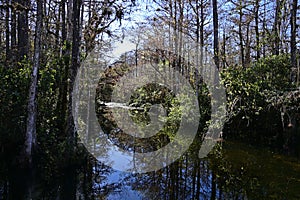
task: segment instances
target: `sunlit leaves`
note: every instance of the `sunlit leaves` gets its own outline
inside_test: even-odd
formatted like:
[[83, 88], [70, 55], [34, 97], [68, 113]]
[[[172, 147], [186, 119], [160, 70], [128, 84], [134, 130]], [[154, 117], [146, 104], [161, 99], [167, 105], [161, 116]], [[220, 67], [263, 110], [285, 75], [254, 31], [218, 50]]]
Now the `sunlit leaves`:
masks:
[[272, 103], [270, 100], [270, 95], [266, 94], [277, 93], [280, 91], [290, 90], [293, 86], [290, 81], [290, 76], [289, 76], [291, 67], [289, 61], [289, 57], [285, 55], [279, 56], [273, 56], [260, 60], [251, 67], [245, 68], [238, 66], [230, 67], [226, 69], [222, 72], [223, 81], [227, 91], [227, 102], [229, 111], [231, 114], [231, 116], [235, 116], [240, 113], [243, 113], [245, 119], [250, 119], [249, 115], [253, 114], [258, 115], [263, 109], [267, 109], [267, 106]]

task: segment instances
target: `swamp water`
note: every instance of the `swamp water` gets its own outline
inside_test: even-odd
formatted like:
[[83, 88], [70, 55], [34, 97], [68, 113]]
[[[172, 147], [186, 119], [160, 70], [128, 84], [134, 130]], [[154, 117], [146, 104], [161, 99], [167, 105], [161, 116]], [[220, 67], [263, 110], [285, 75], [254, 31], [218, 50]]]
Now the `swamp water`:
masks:
[[112, 200], [157, 199], [270, 199], [300, 199], [300, 164], [297, 160], [271, 152], [265, 149], [258, 149], [241, 143], [225, 141], [216, 148], [214, 152], [204, 159], [199, 159], [195, 153], [191, 152], [186, 153], [180, 160], [160, 170], [143, 174], [139, 174], [127, 173], [114, 170], [94, 160], [90, 160], [85, 166], [76, 167], [71, 167], [64, 172], [59, 178], [54, 178], [46, 183], [43, 181], [43, 174], [32, 173], [24, 175], [24, 173], [8, 170], [10, 172], [1, 174], [0, 185], [0, 199], [61, 199], [65, 200], [74, 199], [108, 199]]

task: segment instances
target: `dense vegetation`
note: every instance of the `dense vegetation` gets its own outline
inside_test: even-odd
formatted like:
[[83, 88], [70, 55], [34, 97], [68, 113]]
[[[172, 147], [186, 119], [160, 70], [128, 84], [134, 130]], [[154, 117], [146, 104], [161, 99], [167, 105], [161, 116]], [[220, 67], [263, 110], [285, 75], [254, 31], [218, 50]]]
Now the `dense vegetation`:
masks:
[[275, 147], [290, 153], [299, 153], [298, 145], [299, 141], [299, 91], [296, 87], [290, 80], [290, 72], [291, 66], [288, 55], [281, 55], [279, 56], [272, 56], [262, 59], [257, 62], [250, 68], [245, 69], [237, 66], [227, 68], [222, 72], [224, 83], [227, 89], [228, 105], [228, 110], [231, 116], [227, 126], [228, 130], [227, 136], [240, 138], [258, 145], [265, 145]]

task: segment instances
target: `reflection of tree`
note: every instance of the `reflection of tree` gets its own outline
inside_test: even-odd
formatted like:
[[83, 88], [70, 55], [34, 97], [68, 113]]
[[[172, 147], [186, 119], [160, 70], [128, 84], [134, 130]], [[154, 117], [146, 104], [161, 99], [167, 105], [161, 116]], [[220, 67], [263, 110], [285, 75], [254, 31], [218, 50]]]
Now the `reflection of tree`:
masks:
[[[199, 144], [201, 140], [197, 138], [187, 153], [171, 165], [157, 171], [144, 174], [134, 174], [122, 172], [117, 172], [97, 161], [86, 152], [82, 154], [80, 164], [77, 166], [70, 167], [62, 171], [59, 179], [55, 178], [44, 180], [49, 174], [43, 174], [40, 177], [35, 174], [24, 174], [24, 172], [17, 172], [13, 171], [5, 174], [0, 171], [0, 199], [29, 199], [31, 194], [31, 199], [70, 199], [71, 196], [74, 199], [117, 199], [113, 197], [132, 192], [139, 194], [138, 199], [243, 199], [297, 199], [299, 195], [299, 186], [300, 172], [299, 165], [284, 157], [267, 151], [262, 149], [258, 150], [254, 148], [236, 143], [230, 143], [226, 142], [219, 146], [205, 159], [198, 159]], [[128, 199], [125, 194], [121, 199]], [[213, 181], [213, 174], [216, 176]], [[5, 179], [6, 175], [10, 178]], [[215, 192], [212, 191], [215, 186]]]
[[75, 87], [75, 91], [73, 97], [73, 101], [74, 113], [76, 124], [77, 132], [81, 141], [89, 151], [93, 153], [94, 156], [100, 156], [104, 158], [107, 157], [107, 149], [106, 143], [97, 142], [100, 140], [104, 140], [108, 139], [102, 134], [98, 134], [101, 132], [94, 109], [95, 109], [95, 100], [96, 93], [95, 89], [97, 85], [99, 77], [99, 72], [104, 71], [102, 70], [106, 62], [99, 61], [101, 57], [99, 59], [99, 54], [103, 49], [100, 48], [92, 53], [90, 55], [86, 60], [84, 67], [80, 68], [77, 81]]
[[[268, 162], [264, 156], [269, 156], [268, 152], [262, 156], [257, 156], [257, 150], [248, 150], [247, 148], [239, 149], [242, 148], [234, 143], [232, 148], [228, 145], [219, 145], [211, 155], [205, 159], [200, 159], [196, 156], [199, 149], [199, 140], [194, 143], [189, 152], [184, 155], [176, 162], [158, 171], [144, 174], [137, 174], [128, 176], [130, 186], [134, 190], [140, 191], [143, 195], [143, 199], [243, 199], [247, 198], [254, 199], [269, 199], [273, 195], [279, 197], [284, 197], [289, 193], [279, 189], [283, 183], [276, 185], [277, 191], [272, 184], [275, 184], [270, 180], [279, 181], [273, 176], [280, 172], [271, 169], [272, 173], [269, 172], [277, 159]], [[262, 167], [257, 169], [258, 161]], [[264, 174], [270, 174], [271, 176], [266, 178]], [[290, 177], [294, 177], [291, 172]], [[286, 176], [281, 178], [288, 179]], [[265, 160], [268, 164], [264, 164]], [[297, 173], [295, 170], [293, 173]]]
[[200, 197], [209, 196], [209, 192], [210, 188], [207, 188], [205, 182], [208, 182], [207, 178], [208, 178], [210, 173], [207, 167], [206, 162], [200, 162], [200, 160], [194, 161], [191, 155], [185, 154], [181, 159], [170, 165], [158, 171], [149, 173], [145, 175], [136, 175], [135, 180], [132, 184], [134, 188], [140, 191], [144, 191], [145, 199], [199, 199]]

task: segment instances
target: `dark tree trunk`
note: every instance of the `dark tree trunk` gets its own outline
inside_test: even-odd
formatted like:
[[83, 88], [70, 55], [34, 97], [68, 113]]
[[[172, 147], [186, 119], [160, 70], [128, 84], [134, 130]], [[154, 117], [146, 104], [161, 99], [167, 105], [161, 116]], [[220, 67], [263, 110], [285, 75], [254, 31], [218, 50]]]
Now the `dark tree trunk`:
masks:
[[259, 10], [260, 6], [259, 4], [259, 0], [256, 0], [255, 3], [255, 27], [256, 43], [256, 59], [257, 61], [260, 57], [260, 42], [259, 27]]
[[239, 34], [240, 50], [241, 63], [244, 68], [245, 65], [245, 60], [244, 51], [243, 36], [242, 28], [243, 20], [243, 16], [242, 5], [239, 11], [239, 31], [238, 29]]
[[[263, 5], [263, 11], [264, 9], [263, 14], [263, 27], [262, 38], [265, 38], [266, 36], [265, 30], [267, 29], [266, 24], [267, 24], [266, 21], [266, 4]], [[266, 56], [266, 44], [264, 43], [262, 47], [262, 51], [264, 59]]]
[[65, 8], [66, 4], [66, 0], [62, 0], [61, 3], [61, 11], [62, 27], [62, 44], [65, 44], [67, 38], [66, 23], [66, 10]]
[[273, 54], [275, 55], [279, 55], [280, 43], [280, 35], [281, 19], [281, 10], [282, 4], [281, 0], [276, 0], [276, 5], [275, 18], [273, 28], [274, 39], [273, 50]]
[[10, 12], [9, 6], [10, 2], [9, 0], [6, 0], [6, 14], [5, 18], [6, 34], [5, 32], [6, 38], [6, 60], [8, 61], [10, 58], [10, 28], [9, 24]]
[[[11, 12], [11, 42], [12, 60], [15, 60], [16, 54], [17, 50], [16, 52], [17, 46], [16, 46], [17, 44], [17, 37], [16, 39], [17, 33], [17, 22], [16, 9], [13, 9]], [[14, 7], [15, 7], [14, 5], [16, 4], [16, 0], [12, 0], [11, 2], [13, 6]]]
[[59, 8], [58, 9], [57, 18], [55, 32], [55, 41], [56, 45], [55, 46], [55, 50], [57, 54], [56, 56], [59, 57], [60, 55], [60, 44], [61, 46], [59, 34], [60, 30], [61, 16], [61, 4], [59, 1], [58, 6]]
[[251, 53], [250, 38], [251, 37], [250, 34], [251, 34], [250, 31], [250, 22], [248, 22], [246, 29], [246, 35], [245, 50], [245, 67], [248, 67], [250, 65], [251, 61]]
[[218, 9], [217, 0], [213, 0], [212, 2], [213, 6], [213, 21], [214, 43], [214, 58], [215, 64], [218, 70], [219, 70], [219, 47], [218, 30]]
[[28, 12], [30, 5], [30, 1], [28, 0], [19, 0], [18, 3], [20, 6], [20, 8], [18, 16], [18, 50], [19, 60], [21, 60], [28, 56], [29, 46], [29, 36], [28, 17]]
[[64, 130], [65, 123], [67, 110], [67, 102], [68, 84], [67, 80], [69, 67], [70, 64], [69, 59], [70, 61], [69, 48], [69, 43], [67, 40], [66, 16], [66, 7], [65, 9], [66, 4], [66, 0], [62, 0], [61, 3], [61, 13], [62, 24], [61, 27], [62, 36], [61, 41], [62, 45], [65, 45], [65, 48], [63, 48], [61, 53], [62, 59], [62, 65], [60, 70], [61, 76], [59, 89], [59, 93], [57, 105], [58, 121], [58, 127], [61, 131]]
[[[203, 59], [204, 53], [203, 54], [204, 42], [204, 25], [205, 21], [204, 16], [204, 4], [203, 0], [201, 0], [200, 5], [201, 5], [200, 8], [200, 20], [198, 26], [199, 24], [199, 29], [200, 33], [199, 31], [197, 38], [198, 41], [196, 42], [200, 43], [200, 67], [203, 67], [203, 61], [204, 57]], [[198, 6], [197, 9], [199, 9]]]
[[223, 32], [223, 44], [222, 49], [223, 53], [222, 51], [223, 66], [222, 66], [224, 70], [226, 67], [226, 39], [227, 41], [226, 36], [226, 29], [224, 29]]
[[[203, 65], [203, 61], [204, 57], [203, 53], [204, 41], [204, 8], [205, 6], [203, 0], [197, 0], [193, 3], [192, 1], [189, 2], [191, 7], [192, 7], [195, 17], [196, 25], [196, 30], [195, 34], [196, 38], [195, 37], [197, 47], [196, 50], [196, 59], [195, 57], [196, 66], [195, 71], [194, 71], [196, 83], [195, 82], [196, 88], [198, 88], [199, 76], [200, 75], [199, 72], [201, 73]], [[198, 89], [195, 90], [198, 92]]]
[[[297, 64], [296, 55], [297, 51], [296, 40], [296, 34], [297, 26], [296, 22], [297, 18], [297, 6], [298, 2], [297, 0], [293, 0], [291, 15], [290, 21], [291, 27], [291, 41], [290, 39], [291, 45], [291, 62], [293, 70], [293, 72], [297, 73], [296, 72]], [[296, 75], [292, 75], [291, 81], [296, 81]]]
[[74, 119], [72, 113], [72, 100], [73, 88], [78, 69], [80, 65], [80, 16], [81, 0], [74, 0], [73, 3], [73, 27], [72, 53], [72, 57], [71, 66], [69, 70], [69, 87], [68, 91], [69, 95], [68, 108], [67, 129], [67, 133], [70, 138], [70, 142], [72, 146], [74, 146], [76, 141], [75, 142], [76, 136], [76, 132], [74, 123]]
[[78, 1], [76, 0], [64, 0], [67, 4], [67, 17], [66, 21], [67, 31], [67, 41], [70, 42], [71, 42], [72, 38], [73, 28], [74, 24], [73, 19], [73, 7], [74, 1]]

